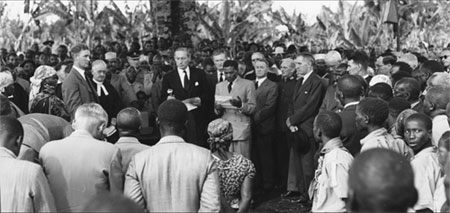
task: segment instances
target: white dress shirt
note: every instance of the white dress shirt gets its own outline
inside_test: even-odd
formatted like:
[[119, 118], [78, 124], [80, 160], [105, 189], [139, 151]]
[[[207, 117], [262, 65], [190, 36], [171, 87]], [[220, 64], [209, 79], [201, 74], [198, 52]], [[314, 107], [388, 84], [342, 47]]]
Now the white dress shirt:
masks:
[[178, 72], [182, 86], [184, 87], [182, 88], [185, 88], [184, 81], [184, 75], [185, 77], [184, 71], [186, 71], [187, 76], [190, 81], [190, 71], [189, 67], [185, 67], [187, 68], [185, 69], [184, 70], [179, 68], [178, 69], [177, 68]]

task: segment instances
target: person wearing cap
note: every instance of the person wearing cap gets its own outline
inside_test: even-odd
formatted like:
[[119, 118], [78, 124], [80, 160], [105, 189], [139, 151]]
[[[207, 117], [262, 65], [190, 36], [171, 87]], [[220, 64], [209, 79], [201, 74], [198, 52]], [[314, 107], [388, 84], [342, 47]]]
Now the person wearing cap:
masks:
[[336, 91], [337, 83], [340, 78], [347, 73], [345, 64], [341, 65], [341, 61], [342, 61], [340, 53], [334, 50], [327, 52], [324, 59], [329, 72], [322, 76], [324, 82], [328, 81], [327, 88], [324, 99], [320, 108], [320, 112], [327, 111], [339, 112], [342, 108], [341, 104], [337, 101], [335, 97], [336, 95]]
[[129, 84], [127, 79], [125, 75], [119, 73], [122, 71], [118, 68], [118, 61], [117, 54], [114, 52], [107, 52], [105, 55], [105, 59], [107, 62], [107, 66], [108, 70], [111, 74], [110, 82], [111, 84], [115, 89], [118, 93], [121, 100], [124, 106], [130, 106], [132, 102], [138, 101], [137, 100], [137, 98], [131, 85]]
[[[177, 99], [182, 101], [186, 104], [190, 106], [188, 125], [186, 135], [187, 141], [203, 147], [207, 147], [206, 137], [207, 135], [205, 130], [208, 121], [206, 115], [208, 104], [208, 86], [206, 80], [206, 75], [203, 71], [189, 65], [191, 58], [188, 48], [178, 48], [175, 52], [174, 57], [176, 64], [176, 69], [172, 72], [167, 73], [163, 78], [162, 82], [161, 97], [161, 101], [165, 101], [168, 97]], [[172, 96], [169, 96], [168, 92], [172, 91]]]
[[90, 52], [87, 46], [83, 44], [79, 44], [74, 46], [71, 50], [74, 58], [74, 63], [71, 71], [65, 80], [62, 85], [62, 93], [63, 99], [72, 118], [77, 108], [81, 105], [85, 103], [89, 103], [94, 102], [98, 103], [98, 98], [93, 87], [93, 84], [91, 74], [86, 72], [86, 70], [89, 66], [90, 60]]
[[126, 174], [124, 194], [149, 212], [160, 212], [164, 211], [175, 212], [220, 212], [220, 186], [218, 172], [216, 164], [209, 150], [186, 142], [182, 137], [185, 133], [189, 115], [186, 107], [184, 103], [175, 99], [170, 99], [162, 103], [158, 110], [158, 120], [161, 137], [160, 141], [155, 145], [143, 151], [136, 154], [132, 159]]

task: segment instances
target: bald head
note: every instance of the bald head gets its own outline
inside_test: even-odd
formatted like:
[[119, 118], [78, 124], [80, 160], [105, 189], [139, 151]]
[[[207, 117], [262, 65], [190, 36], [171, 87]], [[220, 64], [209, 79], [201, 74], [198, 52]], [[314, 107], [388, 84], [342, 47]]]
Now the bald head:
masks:
[[23, 137], [23, 128], [20, 122], [15, 118], [14, 118], [7, 116], [0, 116], [0, 147], [4, 147], [10, 150], [17, 156], [19, 152]]
[[117, 128], [118, 128], [121, 135], [125, 132], [138, 132], [140, 127], [141, 127], [141, 113], [137, 109], [132, 107], [128, 107], [120, 111], [117, 115]]
[[401, 155], [393, 151], [385, 149], [375, 148], [363, 152], [356, 157], [349, 171], [349, 211], [395, 212], [406, 212], [407, 208], [412, 207], [416, 203], [418, 196], [414, 184], [414, 176], [412, 168], [408, 160]]

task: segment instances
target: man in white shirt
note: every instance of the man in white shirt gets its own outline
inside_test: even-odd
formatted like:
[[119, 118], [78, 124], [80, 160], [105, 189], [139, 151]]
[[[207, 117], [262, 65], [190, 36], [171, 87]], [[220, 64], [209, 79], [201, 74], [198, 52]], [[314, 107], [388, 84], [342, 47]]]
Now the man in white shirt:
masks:
[[448, 118], [446, 114], [445, 115], [445, 110], [447, 105], [450, 101], [450, 96], [448, 92], [448, 88], [441, 87], [437, 86], [438, 87], [433, 87], [428, 90], [425, 96], [424, 103], [424, 113], [431, 117], [433, 122], [432, 135], [432, 142], [435, 147], [444, 132], [450, 130], [449, 124], [447, 120]]
[[349, 151], [344, 147], [342, 142], [339, 137], [342, 126], [342, 122], [339, 116], [333, 112], [322, 112], [315, 118], [314, 125], [314, 135], [316, 140], [323, 143], [323, 146], [320, 152], [318, 162], [318, 166], [316, 170], [314, 178], [310, 185], [309, 194], [313, 202], [311, 212], [346, 212], [345, 199], [347, 198], [348, 190], [348, 171], [353, 160], [353, 158]]
[[[414, 207], [415, 211], [420, 212], [425, 210], [437, 212], [441, 210], [445, 195], [444, 191], [437, 191], [438, 185], [443, 183], [439, 181], [441, 177], [441, 170], [438, 157], [437, 147], [432, 144], [431, 138], [432, 122], [430, 118], [426, 115], [417, 113], [410, 116], [406, 119], [405, 126], [405, 140], [412, 149], [415, 155], [411, 162], [412, 167], [415, 175], [415, 185], [418, 191], [418, 200]], [[442, 201], [435, 206], [435, 200]]]

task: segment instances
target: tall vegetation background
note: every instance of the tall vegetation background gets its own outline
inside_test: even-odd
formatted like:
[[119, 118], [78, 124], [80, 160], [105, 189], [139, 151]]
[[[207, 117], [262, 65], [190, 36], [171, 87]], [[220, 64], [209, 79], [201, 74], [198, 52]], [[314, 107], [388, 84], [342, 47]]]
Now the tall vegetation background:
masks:
[[[31, 18], [27, 20], [5, 15], [6, 3], [0, 1], [0, 46], [9, 49], [24, 50], [34, 43], [51, 39], [58, 43], [72, 44], [82, 42], [90, 45], [94, 36], [99, 36], [106, 40], [111, 40], [119, 33], [127, 37], [161, 36], [166, 37], [172, 32], [181, 32], [189, 34], [192, 40], [213, 39], [221, 40], [232, 47], [237, 41], [264, 42], [269, 43], [280, 40], [301, 45], [314, 45], [329, 49], [340, 46], [354, 48], [378, 47], [383, 49], [396, 47], [395, 36], [392, 25], [384, 23], [383, 14], [389, 0], [364, 0], [362, 4], [351, 4], [343, 0], [339, 0], [338, 10], [334, 11], [324, 5], [314, 23], [309, 24], [305, 22], [303, 14], [289, 14], [282, 8], [275, 10], [272, 6], [273, 0], [223, 0], [214, 6], [192, 0], [179, 0], [175, 1], [151, 0], [146, 4], [141, 0], [134, 9], [126, 5], [124, 12], [112, 1], [103, 8], [98, 8], [98, 0], [88, 0], [84, 1], [36, 0], [32, 3], [28, 0], [24, 0], [25, 12], [31, 14]], [[441, 0], [393, 0], [398, 6], [400, 40], [402, 48], [414, 48], [423, 44], [428, 45], [443, 46], [450, 42], [450, 2]], [[58, 18], [51, 23], [45, 21], [50, 14]], [[172, 27], [179, 24], [179, 28]]]

